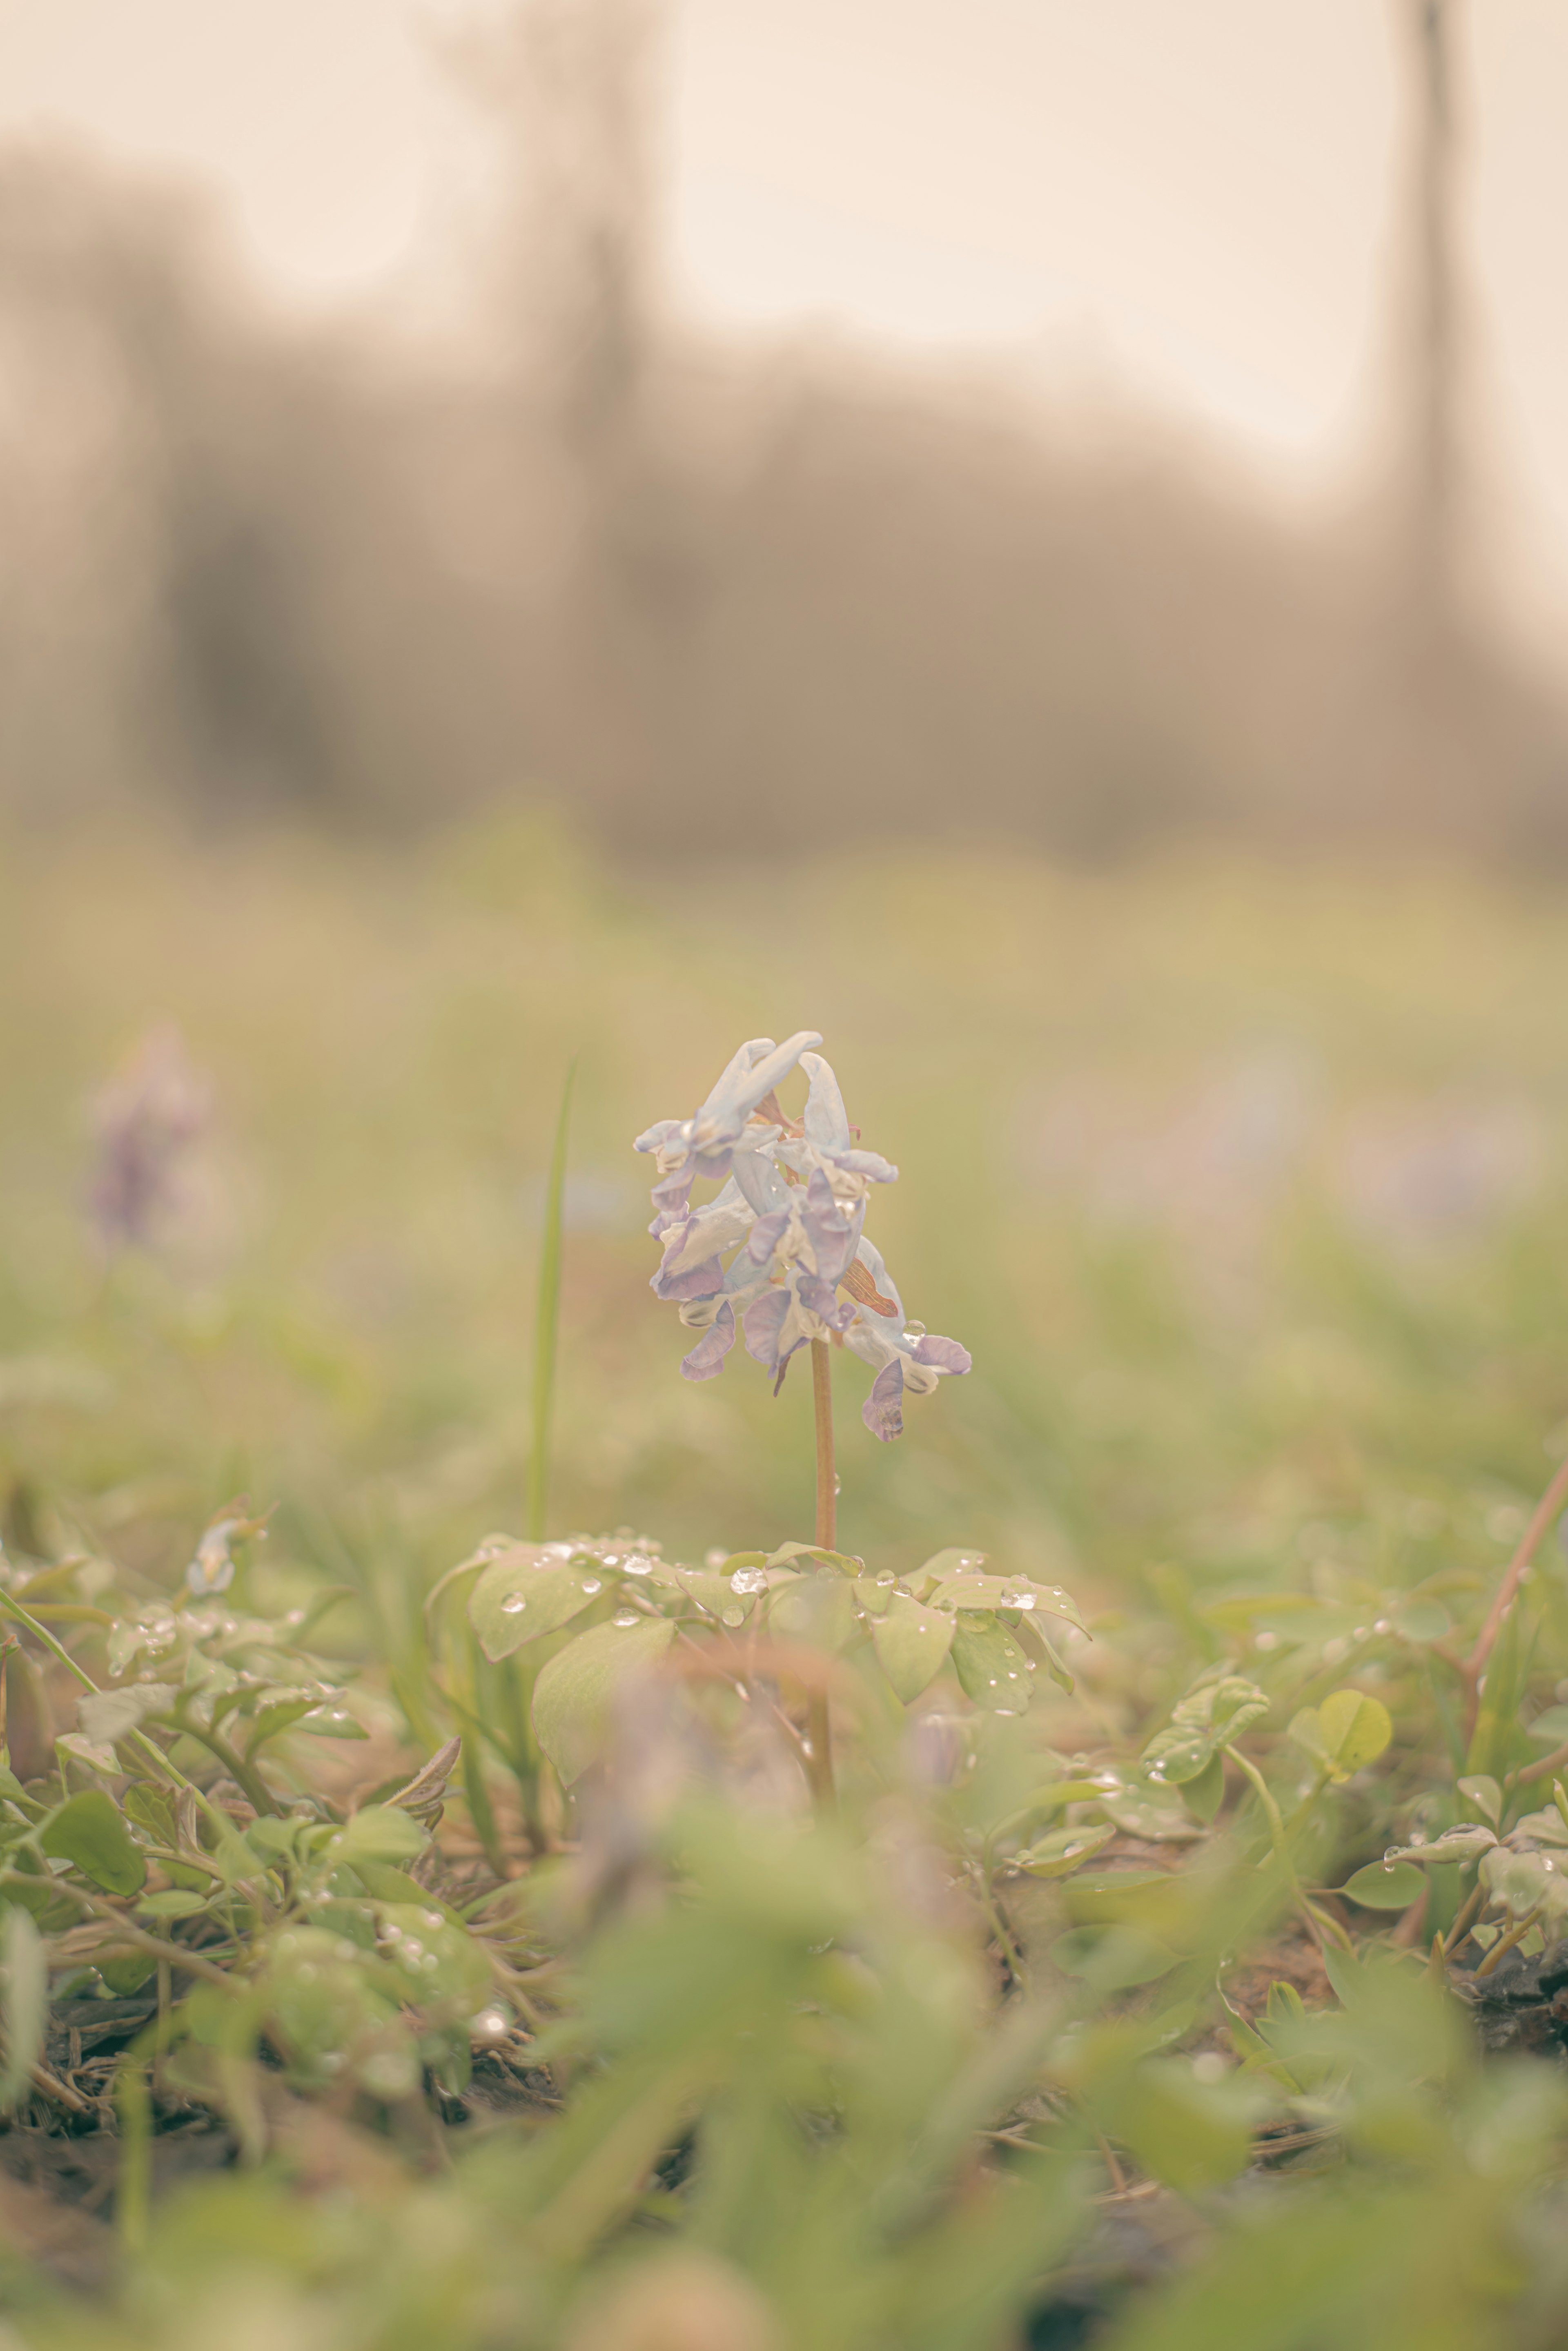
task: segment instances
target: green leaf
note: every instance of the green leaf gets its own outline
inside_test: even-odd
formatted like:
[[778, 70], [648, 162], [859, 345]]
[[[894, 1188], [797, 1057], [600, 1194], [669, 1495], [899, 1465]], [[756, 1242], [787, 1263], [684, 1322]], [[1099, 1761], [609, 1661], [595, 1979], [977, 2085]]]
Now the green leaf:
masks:
[[1406, 1641], [1418, 1644], [1427, 1644], [1445, 1638], [1452, 1629], [1452, 1618], [1441, 1604], [1432, 1600], [1415, 1600], [1404, 1604], [1394, 1611], [1392, 1621], [1396, 1631]]
[[1372, 1863], [1357, 1871], [1340, 1891], [1343, 1896], [1363, 1907], [1379, 1910], [1405, 1910], [1419, 1898], [1428, 1884], [1422, 1871], [1406, 1861], [1390, 1863]]
[[871, 1627], [873, 1643], [879, 1664], [900, 1699], [907, 1705], [925, 1688], [946, 1661], [953, 1641], [956, 1621], [950, 1613], [926, 1608], [901, 1591], [893, 1590], [886, 1594], [886, 1613], [873, 1617]]
[[1457, 1782], [1458, 1792], [1471, 1802], [1495, 1828], [1500, 1824], [1502, 1807], [1502, 1792], [1497, 1781], [1488, 1774], [1471, 1773], [1459, 1778]]
[[928, 1576], [942, 1579], [950, 1577], [964, 1570], [978, 1572], [984, 1569], [988, 1555], [973, 1547], [951, 1547], [943, 1550], [925, 1562], [915, 1575], [908, 1580], [916, 1584]]
[[1178, 1964], [1178, 1955], [1134, 1928], [1082, 1927], [1071, 1929], [1051, 1943], [1050, 1955], [1054, 1964], [1064, 1973], [1086, 1980], [1103, 1992], [1129, 1989], [1157, 1980]]
[[428, 1834], [408, 1812], [394, 1805], [371, 1805], [361, 1808], [329, 1843], [326, 1851], [333, 1864], [355, 1866], [361, 1859], [373, 1863], [397, 1864], [420, 1854], [429, 1843]]
[[100, 1961], [99, 1971], [105, 1986], [115, 1998], [130, 1998], [141, 1989], [153, 1975], [158, 1962], [153, 1958], [141, 1952]]
[[1349, 1776], [1375, 1761], [1387, 1749], [1393, 1735], [1392, 1720], [1385, 1707], [1379, 1700], [1349, 1687], [1331, 1694], [1318, 1711], [1324, 1741], [1344, 1775]]
[[642, 1617], [630, 1627], [608, 1622], [590, 1628], [552, 1656], [540, 1670], [534, 1689], [531, 1714], [535, 1734], [542, 1750], [569, 1786], [575, 1782], [601, 1750], [607, 1731], [615, 1686], [628, 1673], [653, 1666], [674, 1641], [677, 1628], [672, 1621]]
[[1182, 1788], [1206, 1772], [1221, 1746], [1233, 1743], [1245, 1729], [1269, 1711], [1270, 1701], [1266, 1694], [1244, 1677], [1211, 1670], [1174, 1708], [1169, 1725], [1151, 1738], [1144, 1750], [1142, 1761], [1152, 1775]]
[[1050, 1880], [1066, 1877], [1084, 1866], [1118, 1833], [1113, 1823], [1106, 1823], [1064, 1827], [1052, 1832], [1016, 1855], [1011, 1865], [1030, 1876]]
[[1386, 1708], [1377, 1700], [1348, 1687], [1332, 1694], [1320, 1708], [1301, 1708], [1289, 1726], [1289, 1737], [1313, 1759], [1331, 1780], [1339, 1784], [1378, 1758], [1390, 1743], [1393, 1726]]
[[[1479, 1859], [1499, 1843], [1494, 1831], [1485, 1825], [1461, 1823], [1444, 1832], [1440, 1836], [1426, 1844], [1389, 1849], [1394, 1859], [1424, 1867], [1467, 1863]], [[1546, 1834], [1553, 1843], [1568, 1840], [1568, 1834], [1556, 1813], [1526, 1815], [1518, 1827], [1532, 1834]]]
[[197, 1915], [208, 1906], [203, 1896], [190, 1890], [175, 1887], [143, 1896], [137, 1904], [137, 1916], [155, 1920], [170, 1920]]
[[503, 1554], [486, 1568], [469, 1596], [467, 1613], [487, 1657], [494, 1663], [512, 1655], [525, 1645], [556, 1631], [590, 1607], [606, 1588], [606, 1572], [591, 1559], [561, 1562], [532, 1545], [519, 1545]]
[[1015, 1626], [1010, 1628], [1027, 1654], [1032, 1656], [1037, 1664], [1044, 1666], [1051, 1679], [1071, 1696], [1075, 1688], [1074, 1676], [1040, 1623], [1025, 1615], [1019, 1617]]
[[1076, 1604], [1061, 1586], [1040, 1584], [1024, 1576], [971, 1573], [942, 1576], [930, 1596], [939, 1605], [976, 1610], [1015, 1609], [1027, 1616], [1041, 1614], [1062, 1617], [1081, 1630], [1087, 1630]]
[[1568, 1705], [1559, 1705], [1547, 1708], [1526, 1726], [1529, 1737], [1544, 1745], [1556, 1746], [1568, 1742]]
[[1115, 2136], [1124, 2140], [1145, 2170], [1168, 2187], [1187, 2193], [1218, 2185], [1237, 2176], [1248, 2166], [1251, 2144], [1248, 2105], [1238, 2096], [1236, 2085], [1200, 2083], [1186, 2060], [1147, 2059], [1136, 2068], [1116, 2097], [1107, 2118]]
[[67, 1859], [104, 1891], [121, 1896], [139, 1892], [145, 1881], [145, 1863], [116, 1806], [105, 1792], [91, 1789], [69, 1797], [44, 1824], [39, 1840], [42, 1850], [51, 1857]]
[[252, 1731], [245, 1750], [246, 1761], [253, 1759], [263, 1745], [294, 1726], [317, 1708], [321, 1701], [313, 1697], [282, 1698], [257, 1708]]
[[767, 1557], [764, 1563], [769, 1568], [786, 1565], [800, 1560], [811, 1560], [827, 1572], [855, 1580], [863, 1574], [865, 1563], [862, 1559], [819, 1546], [789, 1541]]
[[0, 2110], [12, 2113], [29, 2087], [32, 2069], [43, 2053], [47, 2012], [47, 1977], [45, 1952], [37, 1925], [27, 1909], [14, 1902], [5, 1907], [0, 1936], [0, 1961], [4, 1967], [4, 1995], [0, 2006], [5, 2032], [5, 2064], [0, 2075]]
[[1212, 1754], [1204, 1769], [1196, 1778], [1180, 1784], [1180, 1799], [1196, 1820], [1207, 1825], [1214, 1820], [1223, 1802], [1225, 1792], [1225, 1776], [1222, 1757], [1217, 1752]]
[[148, 1717], [169, 1710], [180, 1694], [172, 1684], [147, 1683], [82, 1697], [78, 1703], [78, 1724], [83, 1736], [99, 1746], [109, 1747], [141, 1726]]
[[1027, 1710], [1032, 1698], [1031, 1677], [1026, 1654], [1015, 1637], [991, 1615], [968, 1616], [962, 1613], [956, 1618], [951, 1654], [961, 1687], [975, 1702], [998, 1713], [1017, 1714]]
[[768, 1620], [770, 1632], [782, 1639], [829, 1651], [839, 1651], [852, 1639], [858, 1627], [852, 1584], [836, 1573], [800, 1577], [770, 1593]]
[[178, 1843], [172, 1800], [165, 1791], [148, 1782], [131, 1782], [121, 1796], [121, 1809], [128, 1819], [145, 1831], [156, 1843], [172, 1848]]

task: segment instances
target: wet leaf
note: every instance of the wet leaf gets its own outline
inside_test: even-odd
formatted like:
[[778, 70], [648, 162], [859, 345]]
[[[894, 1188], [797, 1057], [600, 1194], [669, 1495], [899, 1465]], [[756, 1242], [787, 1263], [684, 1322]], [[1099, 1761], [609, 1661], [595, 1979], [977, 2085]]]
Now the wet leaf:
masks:
[[1372, 1863], [1354, 1873], [1340, 1891], [1361, 1907], [1381, 1910], [1405, 1910], [1420, 1898], [1428, 1883], [1421, 1871], [1405, 1860], [1389, 1863]]
[[528, 1642], [555, 1632], [589, 1608], [611, 1584], [611, 1577], [599, 1562], [588, 1558], [562, 1562], [538, 1546], [518, 1544], [486, 1566], [468, 1598], [468, 1614], [486, 1656], [495, 1663], [512, 1655]]
[[1085, 1865], [1118, 1834], [1113, 1823], [1103, 1823], [1061, 1828], [1038, 1840], [1013, 1858], [1011, 1866], [1028, 1876], [1047, 1880], [1068, 1876]]
[[956, 1617], [951, 1653], [961, 1687], [977, 1704], [998, 1713], [1021, 1713], [1027, 1709], [1032, 1698], [1032, 1680], [1026, 1654], [1012, 1634], [993, 1616], [960, 1614]]
[[892, 1591], [886, 1596], [886, 1613], [874, 1618], [870, 1630], [877, 1659], [898, 1697], [907, 1705], [922, 1693], [946, 1660], [954, 1638], [955, 1620], [951, 1613], [925, 1607], [903, 1592]]
[[615, 1685], [627, 1674], [656, 1665], [675, 1637], [675, 1624], [661, 1618], [642, 1618], [629, 1627], [612, 1623], [594, 1625], [551, 1657], [541, 1669], [534, 1689], [531, 1719], [540, 1747], [569, 1786], [576, 1781], [601, 1749], [608, 1728]]

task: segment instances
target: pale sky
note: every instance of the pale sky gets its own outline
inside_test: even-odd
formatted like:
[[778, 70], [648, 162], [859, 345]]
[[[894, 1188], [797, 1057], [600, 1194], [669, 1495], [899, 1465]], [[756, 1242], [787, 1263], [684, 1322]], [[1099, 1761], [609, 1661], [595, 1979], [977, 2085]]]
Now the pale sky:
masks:
[[[824, 324], [847, 341], [1009, 353], [1043, 393], [1082, 399], [1108, 385], [1171, 408], [1296, 496], [1348, 485], [1374, 432], [1401, 131], [1396, 13], [1411, 0], [674, 0], [670, 80], [671, 266], [681, 304], [691, 313], [740, 333]], [[483, 196], [484, 140], [431, 60], [428, 33], [501, 0], [0, 0], [0, 137], [63, 133], [135, 164], [201, 175], [222, 189], [249, 264], [276, 294], [297, 302], [361, 301], [439, 281], [444, 235]], [[1465, 28], [1471, 260], [1484, 357], [1482, 412], [1499, 538], [1514, 552], [1538, 622], [1568, 610], [1568, 0], [1469, 0]]]

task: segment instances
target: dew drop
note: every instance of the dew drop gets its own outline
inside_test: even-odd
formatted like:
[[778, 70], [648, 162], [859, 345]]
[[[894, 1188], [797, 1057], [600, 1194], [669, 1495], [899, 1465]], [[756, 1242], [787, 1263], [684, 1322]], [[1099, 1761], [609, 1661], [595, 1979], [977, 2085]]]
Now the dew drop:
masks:
[[509, 1615], [514, 1615], [523, 1613], [528, 1604], [524, 1594], [518, 1592], [514, 1592], [507, 1594], [501, 1604], [501, 1613]]
[[736, 1570], [729, 1579], [732, 1591], [740, 1595], [752, 1594], [767, 1590], [768, 1585], [767, 1571], [759, 1567], [747, 1567]]
[[1396, 1846], [1391, 1846], [1385, 1850], [1383, 1859], [1383, 1864], [1385, 1868], [1392, 1869], [1399, 1857], [1400, 1849]]
[[591, 1595], [595, 1594], [602, 1588], [601, 1580], [596, 1577], [584, 1577], [581, 1581], [580, 1588], [584, 1593]]
[[842, 1491], [842, 1481], [841, 1477], [835, 1475], [833, 1489], [836, 1496]]
[[800, 1750], [802, 1755], [809, 1758], [813, 1756], [816, 1750], [810, 1740], [801, 1739]]
[[993, 1687], [998, 1687], [998, 1677], [990, 1677], [988, 1686]]
[[652, 1558], [643, 1552], [633, 1552], [626, 1555], [622, 1562], [622, 1572], [634, 1576], [643, 1576], [652, 1573], [653, 1565]]
[[744, 1608], [732, 1604], [724, 1608], [721, 1612], [721, 1620], [727, 1626], [737, 1627], [745, 1622], [745, 1613]]
[[616, 1612], [612, 1620], [614, 1626], [623, 1629], [635, 1625], [639, 1622], [638, 1613], [629, 1608]]
[[618, 1554], [611, 1553], [602, 1554], [602, 1563], [607, 1567], [615, 1567], [619, 1562]]
[[1377, 1635], [1386, 1635], [1393, 1629], [1391, 1620], [1385, 1618], [1375, 1620], [1372, 1629]]

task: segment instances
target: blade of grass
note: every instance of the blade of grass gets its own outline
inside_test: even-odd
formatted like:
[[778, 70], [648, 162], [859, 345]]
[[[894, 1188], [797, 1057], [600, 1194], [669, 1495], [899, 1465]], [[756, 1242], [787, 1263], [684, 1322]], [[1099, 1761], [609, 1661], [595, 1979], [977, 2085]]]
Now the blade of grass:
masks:
[[570, 1113], [577, 1070], [575, 1056], [567, 1070], [559, 1114], [545, 1203], [539, 1261], [534, 1348], [531, 1446], [527, 1490], [527, 1531], [530, 1541], [542, 1541], [546, 1530], [550, 1437], [553, 1416], [561, 1270], [563, 1216]]

